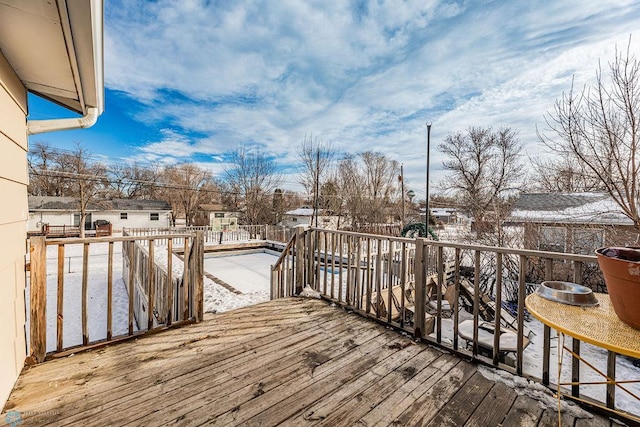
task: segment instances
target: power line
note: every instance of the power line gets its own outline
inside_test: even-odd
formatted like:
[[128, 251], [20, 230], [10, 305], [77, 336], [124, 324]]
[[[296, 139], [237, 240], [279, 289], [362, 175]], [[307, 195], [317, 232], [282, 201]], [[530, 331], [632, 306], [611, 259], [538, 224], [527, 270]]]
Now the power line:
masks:
[[218, 189], [209, 189], [205, 187], [194, 188], [193, 186], [171, 184], [163, 182], [152, 181], [130, 178], [126, 178], [118, 179], [102, 175], [86, 174], [71, 172], [48, 170], [37, 170], [32, 168], [30, 172], [31, 175], [46, 177], [55, 177], [67, 180], [80, 181], [87, 181], [103, 183], [127, 185], [137, 184], [146, 185], [158, 189], [192, 190], [196, 190], [201, 192], [231, 195], [242, 196], [242, 192], [231, 191]]

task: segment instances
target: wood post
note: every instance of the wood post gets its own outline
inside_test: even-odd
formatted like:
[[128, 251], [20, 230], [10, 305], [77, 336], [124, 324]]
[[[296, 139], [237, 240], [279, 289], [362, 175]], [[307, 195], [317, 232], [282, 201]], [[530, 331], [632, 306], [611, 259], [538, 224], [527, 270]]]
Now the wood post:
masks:
[[171, 325], [173, 321], [174, 311], [173, 312], [174, 297], [173, 274], [172, 267], [173, 269], [173, 239], [168, 239], [168, 244], [167, 273], [167, 317], [166, 322], [167, 326]]
[[305, 264], [304, 260], [305, 248], [305, 237], [304, 239], [305, 231], [304, 226], [297, 226], [295, 229], [296, 240], [295, 253], [295, 271], [296, 269], [295, 278], [295, 294], [298, 295], [301, 293], [304, 287], [304, 276]]
[[194, 273], [194, 304], [195, 302], [194, 313], [197, 323], [203, 320], [204, 312], [204, 253], [204, 231], [196, 231], [195, 244], [192, 270]]
[[180, 320], [186, 321], [189, 317], [189, 273], [189, 263], [190, 265], [189, 259], [190, 253], [189, 238], [185, 237], [184, 240], [183, 266], [182, 299], [182, 319]]
[[30, 355], [38, 363], [44, 360], [46, 353], [46, 248], [45, 237], [39, 236], [30, 238]]
[[90, 243], [84, 243], [83, 248], [82, 292], [82, 325], [83, 345], [88, 345], [89, 341], [88, 318], [88, 273], [89, 251]]
[[136, 255], [135, 252], [135, 241], [130, 241], [128, 242], [123, 242], [123, 247], [126, 245], [128, 248], [128, 288], [129, 292], [128, 299], [128, 334], [133, 336], [134, 330], [134, 325], [133, 327], [134, 317], [134, 299], [135, 285], [134, 283], [135, 279], [134, 272]]
[[148, 270], [147, 285], [147, 299], [148, 303], [147, 318], [147, 330], [152, 330], [154, 325], [154, 316], [156, 288], [155, 277], [155, 244], [153, 239], [148, 242], [148, 259], [147, 266]]
[[64, 275], [65, 247], [63, 244], [58, 246], [58, 259], [57, 282], [57, 315], [56, 319], [57, 329], [57, 351], [62, 351], [63, 347], [63, 320], [64, 316], [63, 311], [64, 287]]
[[113, 308], [113, 266], [114, 242], [109, 242], [108, 253], [108, 266], [107, 289], [107, 340], [111, 340], [113, 327], [112, 328]]
[[425, 243], [425, 239], [421, 238], [416, 238], [416, 244], [415, 265], [414, 269], [415, 273], [415, 303], [414, 326], [414, 338], [423, 338], [423, 334], [425, 327], [425, 308], [426, 286], [426, 275], [424, 253]]

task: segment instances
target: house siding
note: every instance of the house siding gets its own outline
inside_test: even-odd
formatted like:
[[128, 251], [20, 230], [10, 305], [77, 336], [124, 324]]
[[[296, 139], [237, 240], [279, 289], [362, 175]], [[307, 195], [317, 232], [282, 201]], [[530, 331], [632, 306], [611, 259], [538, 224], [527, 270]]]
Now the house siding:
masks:
[[[540, 248], [541, 240], [541, 227], [555, 227], [562, 228], [565, 234], [564, 241], [557, 243], [564, 247], [564, 252], [574, 252], [574, 248], [573, 235], [575, 231], [594, 230], [601, 230], [603, 237], [603, 246], [638, 246], [638, 233], [634, 226], [601, 224], [583, 225], [560, 223], [551, 224], [547, 223], [533, 223], [523, 224], [524, 230], [524, 248], [536, 250]], [[594, 251], [598, 248], [593, 248]], [[589, 254], [594, 255], [594, 253]]]
[[28, 214], [27, 193], [27, 144], [26, 125], [27, 101], [25, 89], [2, 54], [0, 52], [0, 192], [2, 196], [3, 208], [0, 212], [0, 234], [2, 241], [0, 248], [0, 347], [0, 407], [4, 405], [23, 366], [26, 355], [25, 322], [25, 244]]
[[[97, 212], [93, 214], [93, 220], [103, 219], [108, 221], [112, 224], [113, 232], [121, 232], [123, 228], [155, 228], [160, 227], [164, 228], [169, 226], [169, 211], [143, 211], [123, 210], [119, 211]], [[159, 220], [150, 220], [150, 213], [159, 213]], [[125, 212], [129, 215], [127, 219], [120, 219], [120, 212]]]
[[[97, 220], [107, 220], [112, 224], [113, 232], [120, 232], [123, 228], [146, 228], [169, 227], [169, 211], [158, 211], [151, 210], [147, 211], [125, 210], [117, 211], [91, 211], [93, 223]], [[74, 212], [36, 211], [29, 213], [29, 223], [28, 227], [29, 231], [40, 231], [43, 224], [47, 223], [51, 225], [73, 225], [74, 217]], [[150, 220], [150, 213], [157, 213], [159, 216], [159, 220]], [[128, 219], [120, 219], [120, 213], [127, 212]]]

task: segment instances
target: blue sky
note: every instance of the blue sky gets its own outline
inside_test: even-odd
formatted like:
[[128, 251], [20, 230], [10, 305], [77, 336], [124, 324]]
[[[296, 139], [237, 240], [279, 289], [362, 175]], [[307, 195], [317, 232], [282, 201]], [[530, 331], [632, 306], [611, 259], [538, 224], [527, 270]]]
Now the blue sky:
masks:
[[[625, 49], [631, 34], [633, 51], [640, 51], [640, 2], [632, 0], [495, 1], [381, 0], [376, 1], [216, 0], [106, 0], [105, 5], [105, 111], [93, 128], [32, 136], [31, 141], [47, 141], [58, 148], [70, 148], [78, 141], [105, 162], [171, 163], [193, 161], [220, 174], [230, 153], [240, 146], [258, 147], [276, 159], [285, 173], [285, 188], [302, 191], [295, 175], [297, 146], [307, 133], [333, 144], [342, 153], [377, 150], [404, 164], [406, 183], [424, 198], [426, 122], [431, 122], [431, 186], [445, 179], [437, 146], [448, 134], [474, 126], [516, 128], [528, 155], [534, 157], [543, 152], [536, 139], [536, 126], [544, 127], [543, 114], [552, 109], [555, 100], [570, 88], [572, 75], [578, 85], [593, 82], [599, 59], [606, 66], [617, 46]], [[32, 96], [29, 118], [50, 118], [74, 115]]]

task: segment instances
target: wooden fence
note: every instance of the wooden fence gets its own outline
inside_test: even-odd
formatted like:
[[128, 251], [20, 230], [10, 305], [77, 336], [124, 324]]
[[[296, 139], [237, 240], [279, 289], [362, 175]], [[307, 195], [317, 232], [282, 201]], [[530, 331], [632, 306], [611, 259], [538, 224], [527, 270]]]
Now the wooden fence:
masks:
[[[54, 353], [66, 352], [142, 334], [157, 328], [201, 320], [204, 312], [203, 297], [203, 232], [160, 236], [169, 242], [163, 256], [155, 256], [157, 236], [133, 236], [98, 238], [47, 239], [43, 237], [30, 238], [29, 284], [30, 324], [30, 358], [35, 363], [43, 361], [47, 354], [47, 328], [55, 328], [56, 343]], [[80, 297], [74, 300], [74, 304], [80, 305], [80, 317], [82, 344], [67, 345], [64, 341], [64, 324], [65, 312], [78, 311], [78, 307], [64, 307], [64, 296], [66, 292], [78, 292]], [[82, 265], [80, 270], [81, 282], [70, 290], [65, 286], [65, 249], [72, 245], [82, 245]], [[97, 284], [89, 281], [90, 271], [89, 253], [92, 245], [107, 245], [107, 269], [105, 283]], [[128, 295], [126, 307], [114, 306], [114, 250], [116, 245], [122, 245], [123, 268], [122, 272]], [[89, 334], [89, 319], [92, 315], [89, 310], [98, 306], [106, 307], [105, 329], [99, 334], [107, 338], [94, 339]], [[185, 245], [185, 260], [180, 277], [174, 277], [172, 240], [180, 240]], [[117, 309], [128, 313], [128, 327], [126, 332], [116, 335], [113, 328], [114, 313]], [[47, 284], [47, 247], [56, 246], [56, 273]], [[47, 289], [57, 296], [55, 324], [47, 324]], [[105, 300], [89, 302], [89, 284], [106, 287]], [[145, 307], [146, 317], [135, 310], [136, 298], [140, 307]], [[166, 268], [159, 261], [164, 257]], [[145, 242], [146, 249], [142, 250], [141, 242]]]
[[[161, 236], [166, 234], [189, 233], [194, 233], [201, 230], [204, 234], [204, 241], [208, 244], [216, 244], [254, 240], [265, 240], [285, 243], [289, 241], [295, 232], [293, 228], [280, 226], [262, 225], [239, 225], [237, 231], [214, 231], [211, 227], [207, 226], [174, 227], [162, 228], [123, 228], [123, 235], [128, 236]], [[161, 244], [166, 244], [166, 240], [160, 238], [157, 242]], [[176, 239], [175, 244], [182, 244]]]
[[[365, 316], [407, 332], [418, 338], [463, 356], [523, 376], [524, 352], [531, 336], [526, 324], [525, 296], [535, 288], [531, 281], [553, 280], [570, 281], [603, 290], [603, 279], [595, 256], [525, 250], [441, 242], [423, 239], [411, 239], [319, 229], [298, 230], [272, 268], [271, 299], [298, 295], [306, 285], [321, 293], [322, 297]], [[555, 388], [550, 377], [551, 331], [548, 326], [543, 326], [541, 370], [533, 376], [545, 386]], [[463, 306], [470, 312], [472, 330], [463, 338], [461, 334], [461, 314]], [[500, 336], [504, 331], [512, 334], [515, 343], [512, 348], [504, 348]], [[572, 378], [580, 378], [580, 362], [573, 356], [571, 366]], [[578, 385], [573, 385], [567, 393], [576, 397], [585, 391]], [[493, 331], [491, 342], [480, 338], [488, 327]], [[580, 341], [573, 340], [573, 351], [580, 355]], [[606, 406], [615, 409], [615, 399], [607, 397]], [[615, 369], [608, 375], [615, 379]]]
[[80, 226], [60, 225], [54, 225], [44, 224], [42, 227], [42, 232], [44, 236], [53, 237], [78, 237], [80, 234]]

